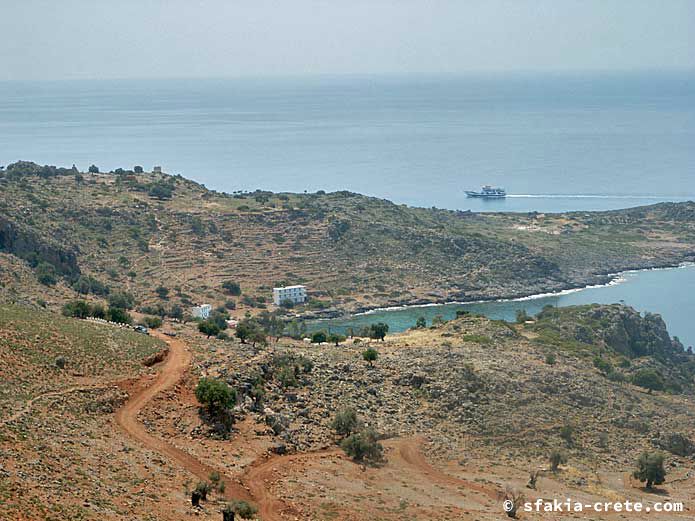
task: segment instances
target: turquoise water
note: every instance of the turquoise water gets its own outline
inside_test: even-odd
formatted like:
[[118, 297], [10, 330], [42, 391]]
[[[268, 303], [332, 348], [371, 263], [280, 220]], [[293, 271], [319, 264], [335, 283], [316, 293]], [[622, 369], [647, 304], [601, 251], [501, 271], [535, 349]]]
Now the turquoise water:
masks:
[[494, 319], [515, 320], [517, 310], [523, 309], [530, 315], [536, 314], [546, 305], [565, 306], [595, 303], [624, 303], [642, 311], [656, 312], [662, 315], [672, 336], [678, 336], [686, 347], [695, 345], [695, 322], [693, 318], [693, 292], [695, 288], [695, 266], [689, 265], [681, 268], [622, 273], [611, 285], [523, 300], [416, 307], [372, 312], [348, 318], [313, 322], [310, 330], [323, 329], [344, 333], [349, 326], [355, 330], [375, 322], [387, 322], [391, 332], [403, 331], [414, 326], [418, 317], [425, 317], [429, 326], [436, 315], [448, 320], [454, 318], [457, 310], [462, 309], [487, 316]]
[[[622, 208], [664, 200], [695, 199], [695, 74], [605, 75], [585, 76], [375, 77], [330, 77], [310, 79], [17, 82], [0, 82], [0, 165], [21, 159], [85, 168], [93, 162], [105, 170], [122, 167], [162, 165], [169, 173], [178, 173], [223, 191], [260, 188], [281, 191], [351, 190], [417, 206], [490, 211], [550, 211]], [[505, 187], [513, 196], [503, 201], [468, 200], [462, 192], [488, 183]]]

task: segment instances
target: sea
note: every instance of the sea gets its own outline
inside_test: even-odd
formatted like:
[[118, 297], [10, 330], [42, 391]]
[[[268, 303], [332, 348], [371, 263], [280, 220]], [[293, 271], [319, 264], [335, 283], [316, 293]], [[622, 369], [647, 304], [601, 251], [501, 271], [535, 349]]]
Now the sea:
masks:
[[[27, 82], [0, 82], [0, 166], [21, 160], [85, 169], [93, 163], [104, 171], [141, 165], [147, 170], [158, 164], [168, 173], [184, 175], [218, 191], [261, 190], [301, 192], [348, 190], [415, 206], [481, 211], [530, 212], [609, 210], [667, 201], [695, 200], [695, 72], [653, 72], [646, 73], [502, 74], [455, 76], [336, 76], [280, 78], [59, 81]], [[636, 277], [634, 293], [642, 300], [624, 299], [642, 309], [660, 312], [681, 337], [695, 344], [695, 322], [686, 319], [695, 314], [695, 302], [677, 299], [695, 287], [694, 270], [684, 270], [674, 280], [664, 272]], [[510, 195], [506, 199], [491, 201], [467, 198], [463, 191], [479, 189], [483, 184], [504, 187]]]

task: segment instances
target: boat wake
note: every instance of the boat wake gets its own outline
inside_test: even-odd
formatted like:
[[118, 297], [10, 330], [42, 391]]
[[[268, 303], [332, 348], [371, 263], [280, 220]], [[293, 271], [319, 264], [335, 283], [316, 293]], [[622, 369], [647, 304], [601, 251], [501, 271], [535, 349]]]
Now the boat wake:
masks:
[[550, 199], [614, 199], [637, 200], [669, 200], [671, 201], [695, 199], [695, 196], [673, 196], [655, 195], [651, 196], [645, 195], [620, 195], [598, 194], [507, 194], [507, 198], [527, 198]]

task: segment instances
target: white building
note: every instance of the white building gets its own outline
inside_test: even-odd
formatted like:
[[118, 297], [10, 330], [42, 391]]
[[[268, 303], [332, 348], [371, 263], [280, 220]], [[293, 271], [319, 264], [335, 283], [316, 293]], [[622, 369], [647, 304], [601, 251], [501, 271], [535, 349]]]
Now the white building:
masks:
[[273, 300], [274, 304], [279, 306], [285, 301], [290, 301], [295, 304], [303, 303], [307, 300], [306, 286], [301, 285], [273, 288]]
[[200, 318], [204, 320], [209, 318], [212, 307], [210, 304], [202, 304], [191, 308], [191, 313], [194, 318]]

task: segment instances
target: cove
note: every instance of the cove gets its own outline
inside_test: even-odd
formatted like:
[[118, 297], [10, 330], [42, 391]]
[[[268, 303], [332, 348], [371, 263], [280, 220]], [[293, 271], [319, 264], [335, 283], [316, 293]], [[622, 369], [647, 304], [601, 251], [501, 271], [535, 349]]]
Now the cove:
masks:
[[455, 318], [457, 310], [464, 310], [494, 319], [514, 321], [518, 310], [524, 310], [530, 315], [535, 315], [546, 306], [568, 306], [595, 303], [607, 304], [622, 303], [633, 307], [639, 311], [657, 313], [662, 316], [672, 336], [677, 336], [686, 347], [695, 345], [695, 264], [685, 264], [680, 267], [623, 272], [616, 275], [609, 284], [551, 294], [530, 296], [522, 299], [416, 306], [376, 310], [361, 314], [326, 320], [311, 321], [308, 325], [310, 332], [321, 329], [344, 333], [350, 328], [356, 330], [371, 323], [384, 322], [388, 324], [390, 332], [400, 332], [414, 326], [418, 317], [425, 317], [429, 326], [435, 316], [440, 316], [446, 320]]

